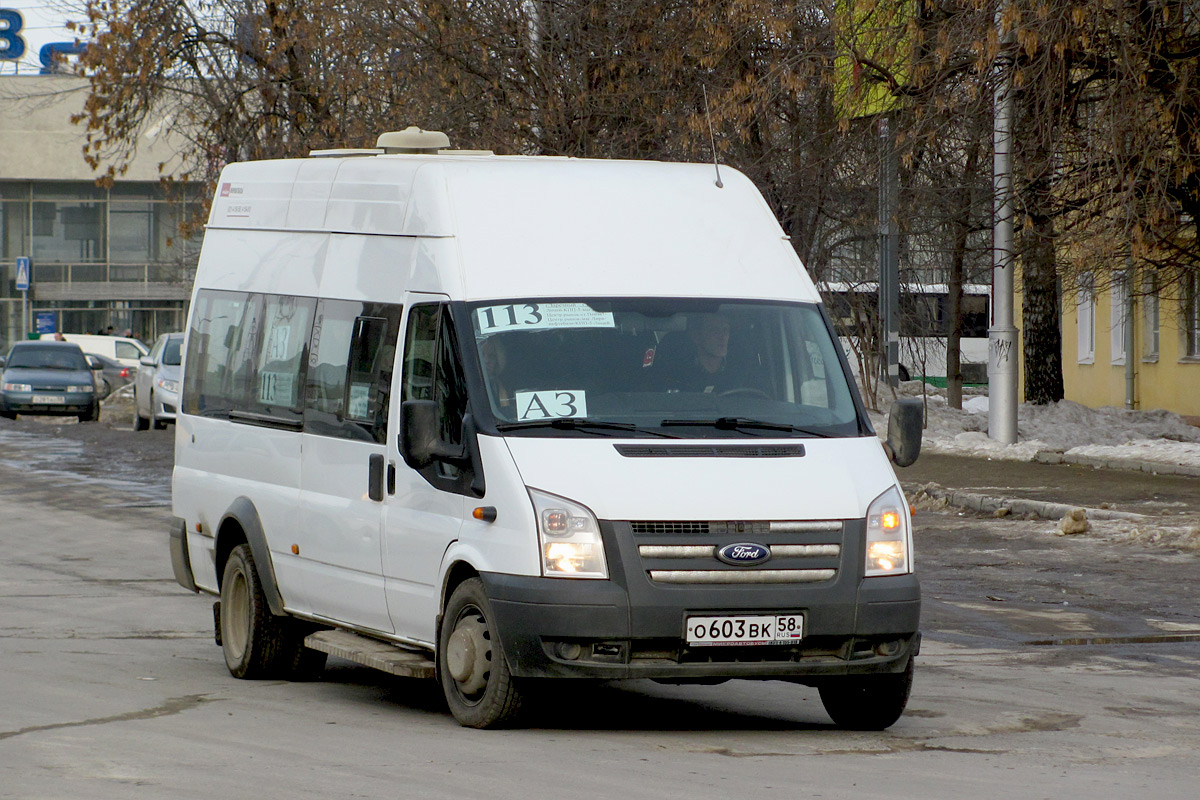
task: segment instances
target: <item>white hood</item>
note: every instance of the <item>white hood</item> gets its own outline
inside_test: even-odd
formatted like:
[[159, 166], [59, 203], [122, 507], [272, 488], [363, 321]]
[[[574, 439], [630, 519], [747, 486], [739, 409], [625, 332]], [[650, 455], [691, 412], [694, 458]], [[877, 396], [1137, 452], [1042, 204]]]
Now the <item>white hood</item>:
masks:
[[[895, 476], [876, 437], [825, 439], [711, 439], [678, 441], [508, 437], [506, 441], [525, 485], [581, 502], [603, 520], [791, 520], [850, 519], [864, 516], [871, 501], [895, 482]], [[804, 457], [626, 457], [613, 444], [724, 447], [804, 444]]]

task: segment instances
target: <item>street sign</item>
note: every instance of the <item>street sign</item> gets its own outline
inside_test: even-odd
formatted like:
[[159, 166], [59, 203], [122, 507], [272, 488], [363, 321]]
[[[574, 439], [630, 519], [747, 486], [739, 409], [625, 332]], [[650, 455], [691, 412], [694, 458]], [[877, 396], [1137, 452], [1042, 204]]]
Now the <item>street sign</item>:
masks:
[[16, 280], [16, 290], [24, 292], [30, 290], [31, 266], [31, 261], [29, 257], [18, 257], [16, 260], [17, 273]]
[[57, 313], [52, 311], [49, 312], [39, 311], [35, 313], [35, 325], [36, 333], [40, 334], [53, 333], [57, 332], [58, 326]]

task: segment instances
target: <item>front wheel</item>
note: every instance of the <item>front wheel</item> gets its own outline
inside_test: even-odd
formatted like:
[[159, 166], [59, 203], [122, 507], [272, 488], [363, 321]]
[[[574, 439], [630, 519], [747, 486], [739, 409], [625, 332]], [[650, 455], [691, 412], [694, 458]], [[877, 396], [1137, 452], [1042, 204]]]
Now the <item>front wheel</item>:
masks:
[[506, 663], [494, 625], [490, 604], [481, 580], [476, 577], [465, 581], [454, 590], [446, 607], [439, 636], [437, 655], [437, 671], [451, 713], [461, 725], [474, 728], [498, 727], [513, 719], [519, 712], [523, 701], [522, 694]]
[[892, 674], [851, 676], [830, 679], [819, 686], [820, 697], [827, 712], [839, 728], [864, 731], [879, 731], [888, 728], [901, 717], [910, 695], [914, 671], [914, 659], [910, 658], [907, 667], [902, 673]]

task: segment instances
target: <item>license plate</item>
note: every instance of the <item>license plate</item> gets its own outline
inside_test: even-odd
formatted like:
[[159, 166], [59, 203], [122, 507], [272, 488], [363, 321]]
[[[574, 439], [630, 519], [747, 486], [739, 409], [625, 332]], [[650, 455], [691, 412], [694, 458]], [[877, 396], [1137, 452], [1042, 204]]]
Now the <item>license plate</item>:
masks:
[[731, 645], [762, 645], [795, 643], [803, 638], [803, 614], [783, 615], [688, 617], [686, 623], [686, 638], [689, 645], [696, 646]]
[[65, 404], [65, 398], [60, 395], [35, 395], [32, 396], [32, 404]]

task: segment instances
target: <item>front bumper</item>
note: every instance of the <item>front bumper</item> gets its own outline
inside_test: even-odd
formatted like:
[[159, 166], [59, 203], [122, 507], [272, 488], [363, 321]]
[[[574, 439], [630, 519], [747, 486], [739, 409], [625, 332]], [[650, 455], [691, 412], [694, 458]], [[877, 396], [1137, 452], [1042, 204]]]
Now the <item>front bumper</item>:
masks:
[[[902, 672], [919, 649], [920, 590], [914, 575], [862, 579], [861, 570], [860, 523], [847, 523], [837, 576], [820, 584], [664, 585], [650, 579], [627, 523], [602, 522], [611, 580], [579, 580], [517, 576], [488, 573], [482, 574], [502, 648], [514, 675], [525, 677], [698, 680], [729, 678], [782, 679], [813, 683], [826, 676]], [[806, 633], [800, 643], [784, 645], [688, 646], [684, 632], [687, 616], [803, 613]]]
[[175, 420], [177, 415], [178, 401], [178, 393], [169, 392], [160, 388], [155, 390], [154, 396], [156, 407], [154, 411], [155, 418], [159, 420]]
[[[99, 402], [95, 392], [79, 392], [69, 393], [46, 390], [37, 392], [0, 392], [0, 411], [19, 414], [71, 416], [90, 414]], [[48, 403], [34, 401], [47, 396], [53, 397], [61, 402]]]

